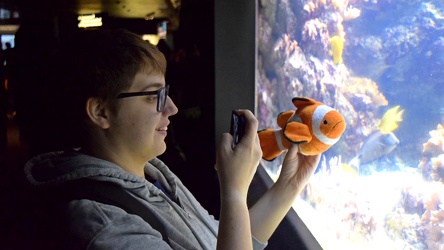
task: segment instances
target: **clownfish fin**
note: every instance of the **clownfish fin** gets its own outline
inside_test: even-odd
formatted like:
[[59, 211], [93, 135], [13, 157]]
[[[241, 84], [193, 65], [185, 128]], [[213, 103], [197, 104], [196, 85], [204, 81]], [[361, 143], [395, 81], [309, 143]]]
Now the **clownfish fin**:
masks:
[[277, 123], [280, 128], [284, 128], [290, 118], [295, 112], [294, 110], [288, 110], [290, 111], [286, 111], [279, 114], [277, 118]]
[[293, 143], [303, 143], [308, 142], [312, 140], [312, 135], [307, 125], [302, 123], [296, 122], [288, 122], [283, 130], [283, 134], [286, 139]]
[[301, 109], [307, 106], [317, 104], [315, 103], [319, 103], [313, 99], [305, 97], [296, 97], [292, 99], [292, 101], [294, 105], [297, 109]]

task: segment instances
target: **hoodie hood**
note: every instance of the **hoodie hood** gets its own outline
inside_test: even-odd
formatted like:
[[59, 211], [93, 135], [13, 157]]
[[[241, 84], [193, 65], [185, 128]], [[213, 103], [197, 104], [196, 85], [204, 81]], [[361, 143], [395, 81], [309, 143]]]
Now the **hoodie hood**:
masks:
[[[54, 152], [39, 155], [29, 160], [26, 164], [24, 169], [27, 181], [33, 186], [44, 189], [49, 189], [57, 187], [67, 182], [85, 178], [115, 183], [127, 189], [139, 190], [139, 192], [143, 190], [148, 191], [143, 187], [148, 187], [150, 195], [158, 195], [161, 191], [148, 181], [124, 170], [114, 163], [80, 153], [74, 150]], [[145, 173], [159, 181], [173, 196], [176, 196], [177, 190], [177, 178], [167, 167], [163, 162], [156, 158], [145, 164]]]
[[99, 180], [104, 178], [110, 181], [120, 184], [131, 185], [132, 182], [133, 188], [139, 187], [145, 184], [143, 179], [125, 171], [117, 165], [110, 162], [86, 155], [73, 150], [69, 151], [61, 152], [55, 152], [39, 155], [29, 160], [25, 166], [25, 173], [27, 179], [32, 185], [42, 187], [42, 188], [60, 185], [69, 181], [85, 178], [90, 178]]

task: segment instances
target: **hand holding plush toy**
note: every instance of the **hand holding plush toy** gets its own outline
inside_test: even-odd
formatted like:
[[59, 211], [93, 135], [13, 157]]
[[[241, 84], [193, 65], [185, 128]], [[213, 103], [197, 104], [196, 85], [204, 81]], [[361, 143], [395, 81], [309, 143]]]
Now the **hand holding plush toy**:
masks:
[[345, 120], [340, 113], [332, 108], [310, 98], [296, 97], [292, 99], [297, 111], [289, 110], [278, 115], [277, 122], [280, 129], [266, 129], [258, 132], [260, 143], [263, 153], [263, 159], [270, 161], [273, 160], [290, 147], [291, 144], [298, 144], [298, 153], [305, 155], [316, 155], [325, 151], [337, 142], [342, 134], [345, 130], [346, 126]]

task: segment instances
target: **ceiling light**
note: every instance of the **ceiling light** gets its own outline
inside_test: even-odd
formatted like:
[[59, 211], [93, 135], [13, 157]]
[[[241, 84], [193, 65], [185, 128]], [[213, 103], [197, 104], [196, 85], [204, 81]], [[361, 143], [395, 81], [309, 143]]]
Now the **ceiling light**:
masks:
[[78, 22], [78, 27], [80, 28], [97, 27], [102, 26], [102, 17], [96, 17], [95, 14], [92, 14], [88, 15], [82, 15], [78, 16], [79, 24]]

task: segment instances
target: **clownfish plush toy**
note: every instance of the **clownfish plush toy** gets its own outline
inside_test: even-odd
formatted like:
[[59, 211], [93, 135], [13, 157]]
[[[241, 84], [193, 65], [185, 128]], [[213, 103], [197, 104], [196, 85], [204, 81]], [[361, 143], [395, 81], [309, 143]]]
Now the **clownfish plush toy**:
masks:
[[263, 159], [270, 161], [278, 157], [281, 153], [289, 148], [291, 144], [298, 144], [298, 153], [306, 155], [316, 155], [325, 151], [337, 142], [344, 131], [345, 131], [346, 125], [344, 118], [339, 112], [328, 106], [322, 103], [309, 98], [300, 97], [296, 97], [291, 100], [296, 107], [296, 111], [291, 110], [278, 114], [277, 123], [280, 129], [265, 129], [258, 132], [261, 148], [263, 152]]

